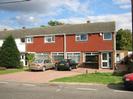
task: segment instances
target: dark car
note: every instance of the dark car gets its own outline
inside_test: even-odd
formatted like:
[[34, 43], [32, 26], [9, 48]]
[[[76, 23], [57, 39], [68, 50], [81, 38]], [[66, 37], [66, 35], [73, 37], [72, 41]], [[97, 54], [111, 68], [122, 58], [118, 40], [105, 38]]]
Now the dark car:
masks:
[[58, 70], [69, 70], [76, 69], [77, 64], [74, 60], [70, 59], [65, 59], [58, 61], [55, 65], [55, 69]]
[[128, 74], [124, 75], [123, 79], [124, 83], [124, 87], [129, 90], [133, 90], [133, 73]]

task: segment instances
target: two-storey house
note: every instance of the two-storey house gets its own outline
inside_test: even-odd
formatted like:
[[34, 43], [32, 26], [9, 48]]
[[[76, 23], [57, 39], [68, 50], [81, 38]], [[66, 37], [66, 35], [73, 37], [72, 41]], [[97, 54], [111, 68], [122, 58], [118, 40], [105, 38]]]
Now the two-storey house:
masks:
[[6, 34], [11, 34], [16, 38], [25, 38], [25, 41], [26, 53], [35, 53], [36, 58], [49, 58], [53, 60], [51, 61], [54, 61], [65, 58], [66, 59], [73, 59], [78, 63], [84, 63], [91, 67], [96, 68], [108, 68], [106, 69], [114, 68], [115, 58], [115, 22], [100, 22], [96, 23], [92, 23], [76, 24], [70, 24], [55, 26], [41, 28], [25, 29], [18, 30], [6, 31], [2, 32], [2, 34], [3, 34], [1, 38], [5, 38]]

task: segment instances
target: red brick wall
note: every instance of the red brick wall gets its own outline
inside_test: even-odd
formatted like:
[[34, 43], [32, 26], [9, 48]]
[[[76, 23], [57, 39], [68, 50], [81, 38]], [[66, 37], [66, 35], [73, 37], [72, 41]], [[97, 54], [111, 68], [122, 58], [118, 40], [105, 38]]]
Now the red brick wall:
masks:
[[41, 52], [39, 53], [44, 52], [63, 52], [64, 46], [64, 42], [63, 44], [64, 40], [63, 36], [56, 36], [55, 39], [55, 43], [44, 43], [44, 37], [42, 36], [38, 36], [40, 37], [34, 37], [33, 42], [34, 43], [29, 44], [31, 43], [26, 44], [26, 50], [29, 52], [39, 52], [37, 53]]
[[72, 52], [81, 51], [79, 52], [86, 51], [92, 51], [107, 50], [113, 50], [113, 40], [103, 40], [103, 36], [101, 36], [98, 34], [89, 34], [88, 37], [88, 41], [84, 41], [80, 42], [79, 41], [75, 41], [75, 35], [71, 35], [67, 36], [67, 50], [68, 52]]
[[[113, 50], [113, 40], [103, 40], [103, 36], [101, 36], [98, 34], [89, 34], [88, 37], [88, 41], [78, 42], [80, 41], [75, 41], [75, 36], [74, 34], [72, 35], [67, 35], [66, 40], [67, 38], [67, 52], [75, 52], [94, 51], [109, 50]], [[37, 53], [42, 52], [63, 52], [64, 48], [64, 39], [63, 41], [64, 37], [62, 36], [55, 36], [55, 43], [44, 43], [44, 37], [42, 36], [38, 36], [40, 37], [34, 37], [33, 42], [34, 43], [28, 44], [26, 46], [26, 50], [29, 52], [39, 52]]]

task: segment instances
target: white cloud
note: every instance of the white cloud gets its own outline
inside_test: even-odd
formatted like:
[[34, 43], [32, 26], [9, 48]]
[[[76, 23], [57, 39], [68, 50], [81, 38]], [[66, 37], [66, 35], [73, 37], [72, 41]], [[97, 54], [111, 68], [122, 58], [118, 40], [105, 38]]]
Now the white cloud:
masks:
[[120, 5], [119, 7], [123, 9], [127, 9], [131, 8], [131, 5], [127, 5], [129, 4], [125, 5]]
[[131, 8], [131, 0], [113, 0], [113, 2], [119, 6], [119, 8], [123, 9], [127, 9]]
[[88, 20], [90, 20], [92, 22], [102, 22], [115, 21], [116, 23], [116, 30], [120, 29], [121, 28], [127, 29], [131, 29], [131, 13], [126, 13], [124, 14], [113, 14], [101, 16], [89, 16], [85, 18], [75, 18], [75, 17], [67, 19], [62, 19], [58, 20], [61, 21], [65, 23], [71, 24], [74, 23], [72, 24], [79, 23], [84, 23]]
[[130, 0], [113, 0], [113, 2], [119, 4], [123, 4], [130, 3], [132, 1]]
[[31, 26], [29, 25], [36, 26], [37, 26], [41, 20], [40, 18], [36, 16], [37, 17], [26, 15], [22, 15], [20, 16], [16, 16], [15, 18], [11, 18], [10, 20], [17, 23], [18, 25], [25, 26], [29, 26], [27, 25]]
[[12, 30], [15, 29], [9, 26], [4, 25], [0, 25], [0, 31], [3, 31], [5, 29], [10, 30]]
[[[88, 1], [84, 3], [82, 3], [78, 0], [30, 0], [32, 1], [19, 3], [13, 4], [1, 5], [0, 8], [0, 10], [11, 11], [15, 12], [16, 10], [16, 12], [27, 13], [40, 13], [38, 14], [43, 13], [44, 15], [47, 14], [56, 13], [60, 11], [58, 10], [64, 9], [64, 8], [69, 10], [71, 11], [78, 12], [82, 11], [83, 12], [88, 12], [88, 4], [87, 6]], [[1, 0], [0, 2], [2, 2]]]

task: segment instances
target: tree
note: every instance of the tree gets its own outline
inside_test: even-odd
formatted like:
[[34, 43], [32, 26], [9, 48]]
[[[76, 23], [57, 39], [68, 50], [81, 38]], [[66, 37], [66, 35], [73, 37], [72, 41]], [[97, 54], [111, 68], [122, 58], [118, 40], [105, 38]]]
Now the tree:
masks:
[[118, 31], [116, 37], [116, 49], [119, 50], [131, 50], [132, 48], [132, 35], [130, 30], [126, 29], [125, 30], [121, 29], [119, 30]]
[[32, 53], [27, 53], [26, 56], [27, 62], [28, 60], [28, 64], [30, 67], [31, 63], [35, 60], [35, 55]]
[[15, 68], [20, 67], [20, 52], [19, 52], [14, 39], [11, 35], [7, 37], [3, 43], [3, 44], [0, 51], [0, 66], [2, 66], [8, 68]]
[[53, 26], [60, 25], [64, 25], [64, 23], [57, 21], [52, 21], [52, 20], [48, 22], [48, 25]]

